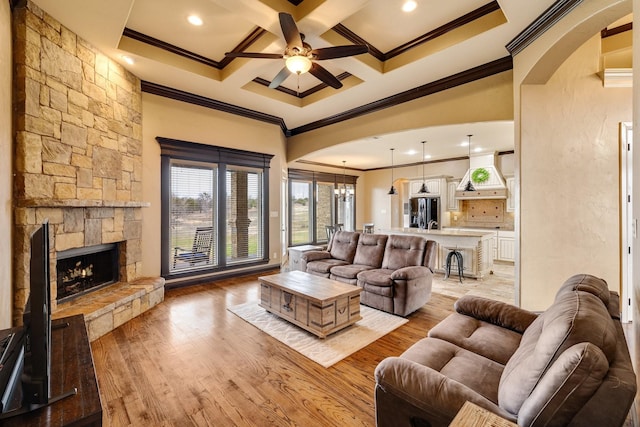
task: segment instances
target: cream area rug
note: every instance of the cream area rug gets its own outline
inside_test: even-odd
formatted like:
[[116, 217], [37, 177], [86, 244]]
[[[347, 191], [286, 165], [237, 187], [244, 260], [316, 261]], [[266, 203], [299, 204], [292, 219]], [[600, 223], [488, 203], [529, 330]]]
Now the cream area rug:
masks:
[[252, 301], [237, 306], [229, 307], [228, 310], [310, 359], [327, 368], [373, 342], [407, 322], [407, 319], [397, 316], [362, 305], [360, 307], [362, 319], [356, 323], [323, 339], [316, 336], [268, 312], [258, 305], [258, 301]]

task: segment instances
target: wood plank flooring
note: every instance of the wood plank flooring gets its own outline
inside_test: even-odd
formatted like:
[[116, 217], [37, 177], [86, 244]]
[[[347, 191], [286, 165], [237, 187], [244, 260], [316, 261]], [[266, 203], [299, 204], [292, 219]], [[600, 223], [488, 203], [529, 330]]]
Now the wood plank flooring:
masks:
[[346, 359], [327, 369], [302, 356], [228, 311], [227, 307], [260, 298], [257, 275], [187, 288], [168, 290], [163, 303], [93, 342], [92, 348], [104, 412], [103, 425], [108, 426], [356, 426], [375, 426], [375, 417], [373, 395], [375, 366], [387, 356], [398, 355], [418, 340], [426, 336], [427, 331], [451, 312], [455, 298], [434, 293], [430, 302], [409, 317], [409, 322]]

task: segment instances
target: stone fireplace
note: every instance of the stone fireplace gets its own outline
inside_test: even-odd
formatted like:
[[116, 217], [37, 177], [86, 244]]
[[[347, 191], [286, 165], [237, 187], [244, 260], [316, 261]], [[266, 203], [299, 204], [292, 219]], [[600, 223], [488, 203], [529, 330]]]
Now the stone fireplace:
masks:
[[111, 243], [113, 244], [98, 245], [68, 250], [57, 253], [56, 272], [56, 281], [57, 299], [59, 303], [72, 300], [119, 281], [120, 277], [118, 251], [119, 253], [119, 243]]
[[[94, 339], [162, 301], [164, 297], [164, 281], [161, 277], [142, 278], [141, 233], [142, 210], [149, 205], [142, 200], [142, 120], [140, 80], [48, 15], [32, 2], [28, 0], [13, 11], [15, 140], [14, 183], [14, 324], [20, 324], [29, 286], [29, 236], [45, 220], [49, 221], [51, 289], [53, 317], [82, 313], [87, 323], [90, 339]], [[55, 273], [58, 260], [64, 261], [69, 253], [83, 258], [90, 247], [117, 246], [115, 277], [93, 292], [75, 292], [58, 300], [58, 280], [68, 280]], [[86, 264], [82, 281], [82, 270], [69, 283], [69, 290], [89, 284]]]

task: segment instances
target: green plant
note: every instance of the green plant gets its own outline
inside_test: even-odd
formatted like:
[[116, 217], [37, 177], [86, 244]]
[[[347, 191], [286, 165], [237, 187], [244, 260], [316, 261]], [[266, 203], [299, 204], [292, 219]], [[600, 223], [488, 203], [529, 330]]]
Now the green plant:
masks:
[[486, 182], [489, 178], [490, 175], [488, 170], [484, 168], [476, 168], [471, 175], [471, 177], [472, 181], [476, 183], [482, 183]]

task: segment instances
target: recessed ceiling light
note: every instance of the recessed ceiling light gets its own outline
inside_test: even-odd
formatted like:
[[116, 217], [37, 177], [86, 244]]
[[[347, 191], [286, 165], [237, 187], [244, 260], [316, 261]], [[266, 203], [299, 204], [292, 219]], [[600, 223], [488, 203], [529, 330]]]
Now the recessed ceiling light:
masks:
[[431, 159], [432, 157], [432, 156], [428, 154], [424, 156], [424, 159]]
[[411, 149], [405, 154], [409, 155], [413, 155], [417, 154], [417, 151], [412, 149]]
[[417, 2], [413, 0], [408, 0], [403, 4], [402, 9], [405, 12], [411, 12], [416, 9], [417, 5]]
[[481, 152], [482, 150], [482, 148], [481, 147], [477, 147], [472, 151], [477, 152]]
[[123, 55], [122, 58], [127, 64], [132, 65], [133, 65], [135, 61], [134, 60], [132, 57], [125, 55]]
[[460, 146], [462, 147], [466, 147], [470, 144], [469, 143], [468, 141], [464, 141], [460, 143]]
[[187, 19], [189, 23], [195, 26], [199, 26], [203, 25], [203, 21], [202, 20], [199, 16], [195, 15], [190, 15]]

